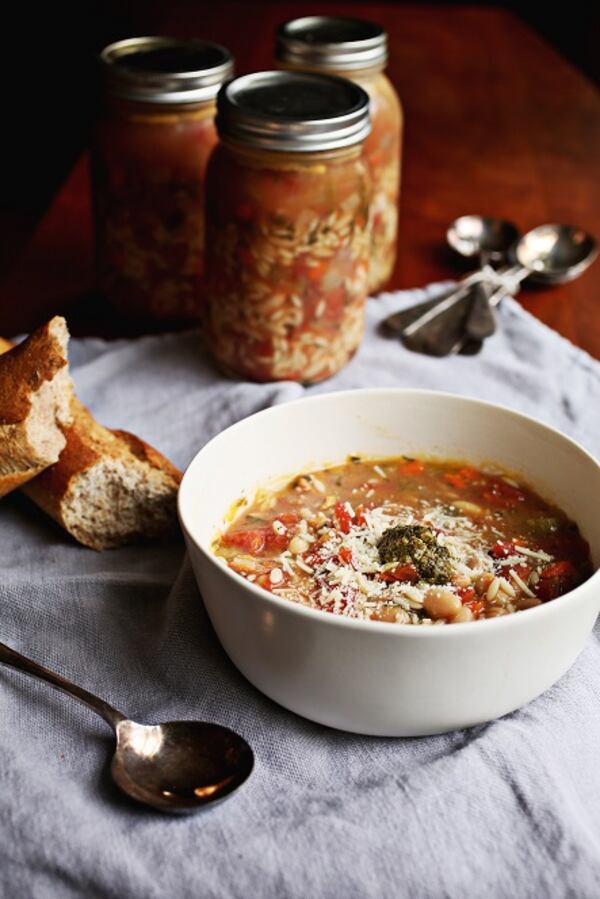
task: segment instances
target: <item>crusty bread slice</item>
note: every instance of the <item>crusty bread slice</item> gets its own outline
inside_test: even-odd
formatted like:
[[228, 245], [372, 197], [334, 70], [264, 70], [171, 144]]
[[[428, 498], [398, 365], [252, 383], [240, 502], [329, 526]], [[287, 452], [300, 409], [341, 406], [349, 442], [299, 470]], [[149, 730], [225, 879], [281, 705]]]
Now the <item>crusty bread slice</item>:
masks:
[[72, 394], [72, 383], [69, 375], [67, 354], [68, 332], [65, 320], [57, 316], [31, 334], [23, 343], [15, 347], [7, 341], [2, 341], [0, 360], [0, 497], [5, 495], [23, 484], [57, 461], [66, 441], [60, 425], [68, 425], [71, 419], [70, 402]]
[[38, 505], [58, 522], [78, 541], [88, 547], [101, 550], [166, 535], [176, 530], [176, 496], [182, 473], [157, 451], [135, 436], [124, 431], [112, 431], [97, 423], [89, 411], [74, 397], [72, 401], [72, 424], [65, 429], [66, 445], [58, 462], [25, 486], [25, 493]]
[[[176, 530], [176, 496], [182, 473], [163, 456], [143, 441], [126, 431], [110, 430], [96, 422], [90, 412], [71, 392], [67, 402], [69, 406], [61, 436], [63, 449], [58, 460], [26, 485], [25, 491], [30, 498], [68, 531], [73, 537], [86, 546], [100, 550], [168, 535]], [[0, 354], [13, 350], [13, 344], [0, 337]]]

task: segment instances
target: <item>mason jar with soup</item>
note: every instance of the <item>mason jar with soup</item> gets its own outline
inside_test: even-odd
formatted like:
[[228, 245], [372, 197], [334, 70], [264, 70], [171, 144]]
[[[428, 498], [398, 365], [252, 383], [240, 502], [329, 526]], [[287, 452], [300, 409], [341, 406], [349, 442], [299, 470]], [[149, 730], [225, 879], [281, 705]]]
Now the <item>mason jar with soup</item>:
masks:
[[371, 22], [340, 17], [312, 16], [288, 21], [278, 29], [276, 44], [276, 58], [279, 65], [287, 70], [305, 70], [343, 76], [360, 85], [370, 96], [372, 129], [365, 143], [365, 157], [369, 166], [373, 187], [369, 284], [369, 294], [381, 290], [392, 274], [396, 257], [403, 115], [398, 95], [384, 72], [387, 60], [387, 35], [381, 27]]
[[220, 141], [212, 154], [207, 171], [207, 246], [207, 334], [212, 351], [221, 369], [257, 381], [288, 379], [309, 383], [328, 378], [344, 366], [358, 347], [362, 336], [369, 253], [369, 176], [362, 157], [362, 144], [369, 131], [369, 96], [359, 87], [346, 79], [291, 72], [262, 72], [238, 78], [226, 85], [219, 93], [217, 123]]
[[193, 322], [201, 318], [204, 235], [204, 178], [208, 158], [217, 140], [214, 122], [217, 91], [233, 71], [233, 59], [225, 48], [209, 42], [156, 37], [123, 40], [106, 47], [101, 55], [105, 92], [103, 110], [96, 127], [92, 150], [93, 197], [95, 213], [97, 270], [101, 289], [120, 316], [151, 328]]

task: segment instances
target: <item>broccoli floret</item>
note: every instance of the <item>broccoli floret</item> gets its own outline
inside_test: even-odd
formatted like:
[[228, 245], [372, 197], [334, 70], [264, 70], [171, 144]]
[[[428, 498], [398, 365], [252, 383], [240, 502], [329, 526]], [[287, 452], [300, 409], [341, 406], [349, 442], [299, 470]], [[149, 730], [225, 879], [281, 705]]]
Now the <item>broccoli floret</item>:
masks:
[[452, 576], [452, 568], [449, 550], [438, 543], [435, 533], [429, 528], [417, 525], [408, 525], [389, 528], [384, 532], [377, 545], [379, 556], [382, 563], [398, 562], [402, 564], [412, 564], [418, 572], [420, 579], [435, 584], [447, 584]]

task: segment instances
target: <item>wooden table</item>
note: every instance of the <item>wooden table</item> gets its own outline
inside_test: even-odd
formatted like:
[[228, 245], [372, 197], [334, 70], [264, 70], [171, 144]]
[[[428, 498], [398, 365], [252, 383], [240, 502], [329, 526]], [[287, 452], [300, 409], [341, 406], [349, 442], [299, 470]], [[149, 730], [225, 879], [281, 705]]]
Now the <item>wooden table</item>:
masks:
[[[390, 37], [389, 73], [403, 100], [406, 120], [398, 261], [390, 287], [405, 288], [454, 276], [458, 265], [443, 248], [446, 225], [458, 215], [473, 212], [510, 218], [523, 230], [544, 222], [565, 222], [580, 225], [600, 237], [600, 98], [590, 82], [510, 13], [492, 8], [416, 6], [361, 2], [320, 4], [319, 11], [367, 17], [382, 23]], [[93, 294], [92, 238], [86, 158], [82, 157], [0, 285], [0, 333], [9, 334], [29, 329], [56, 311], [66, 312], [75, 333], [119, 333], [122, 329]], [[167, 14], [157, 25], [165, 33], [203, 36], [222, 42], [234, 52], [239, 73], [271, 66], [272, 35], [279, 21], [313, 11], [304, 3], [220, 3], [181, 15]], [[526, 289], [520, 298], [528, 310], [600, 359], [600, 260], [579, 280], [560, 287]]]

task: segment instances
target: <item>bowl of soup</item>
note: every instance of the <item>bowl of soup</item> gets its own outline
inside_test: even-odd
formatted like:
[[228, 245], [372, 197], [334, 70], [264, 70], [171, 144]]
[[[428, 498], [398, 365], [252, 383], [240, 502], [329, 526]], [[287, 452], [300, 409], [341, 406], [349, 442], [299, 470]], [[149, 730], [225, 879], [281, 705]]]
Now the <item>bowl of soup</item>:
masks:
[[600, 608], [600, 517], [600, 464], [568, 437], [533, 419], [493, 404], [436, 392], [396, 389], [376, 389], [324, 394], [271, 408], [241, 421], [214, 438], [195, 456], [184, 477], [179, 494], [179, 515], [202, 598], [222, 646], [243, 675], [272, 700], [320, 724], [364, 734], [390, 736], [426, 735], [471, 726], [513, 711], [549, 688], [573, 663], [588, 637]]

